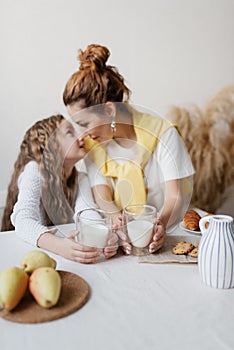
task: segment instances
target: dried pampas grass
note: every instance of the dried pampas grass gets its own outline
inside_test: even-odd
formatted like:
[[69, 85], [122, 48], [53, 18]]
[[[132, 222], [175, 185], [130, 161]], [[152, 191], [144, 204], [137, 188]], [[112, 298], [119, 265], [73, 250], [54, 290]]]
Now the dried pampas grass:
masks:
[[194, 188], [191, 202], [191, 206], [199, 207], [209, 212], [215, 212], [222, 204], [222, 199], [224, 194], [228, 187], [234, 185], [234, 84], [224, 88], [220, 91], [208, 102], [204, 112], [202, 112], [197, 106], [192, 106], [188, 108], [172, 107], [168, 114], [169, 119], [178, 125], [196, 171], [194, 178]]

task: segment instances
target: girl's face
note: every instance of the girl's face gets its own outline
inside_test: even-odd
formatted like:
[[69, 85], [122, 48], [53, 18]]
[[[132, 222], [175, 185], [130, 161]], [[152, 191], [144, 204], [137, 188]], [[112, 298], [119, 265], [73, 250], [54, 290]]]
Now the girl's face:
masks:
[[68, 121], [65, 120], [60, 123], [58, 130], [58, 139], [60, 146], [62, 154], [63, 159], [64, 157], [64, 162], [69, 161], [69, 163], [74, 163], [74, 164], [85, 156], [85, 151], [83, 146], [83, 142], [78, 140], [77, 136], [73, 127]]
[[67, 106], [68, 113], [73, 120], [79, 127], [83, 138], [88, 135], [99, 142], [103, 142], [109, 140], [113, 137], [113, 133], [111, 131], [110, 124], [112, 119], [109, 115], [105, 114], [101, 115], [97, 113], [93, 110], [95, 108], [84, 108], [84, 104], [83, 101], [79, 101]]

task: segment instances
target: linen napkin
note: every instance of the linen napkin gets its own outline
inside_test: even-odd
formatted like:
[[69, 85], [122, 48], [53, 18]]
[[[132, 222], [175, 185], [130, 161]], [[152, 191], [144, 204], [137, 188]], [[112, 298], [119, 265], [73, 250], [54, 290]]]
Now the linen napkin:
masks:
[[201, 236], [190, 234], [192, 235], [174, 235], [166, 236], [165, 243], [164, 241], [164, 246], [157, 252], [156, 253], [138, 257], [138, 262], [141, 263], [158, 263], [156, 264], [165, 263], [181, 263], [185, 264], [190, 263], [196, 264], [198, 260], [199, 259], [191, 257], [188, 255], [176, 255], [172, 253], [172, 249], [176, 244], [176, 243], [184, 241], [184, 242], [188, 243], [192, 243], [194, 246], [199, 244]]

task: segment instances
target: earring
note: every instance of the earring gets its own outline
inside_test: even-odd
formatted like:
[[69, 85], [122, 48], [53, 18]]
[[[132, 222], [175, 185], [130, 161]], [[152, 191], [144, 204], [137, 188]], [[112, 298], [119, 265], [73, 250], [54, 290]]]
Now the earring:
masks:
[[110, 125], [112, 133], [116, 132], [116, 122], [114, 118], [113, 119]]

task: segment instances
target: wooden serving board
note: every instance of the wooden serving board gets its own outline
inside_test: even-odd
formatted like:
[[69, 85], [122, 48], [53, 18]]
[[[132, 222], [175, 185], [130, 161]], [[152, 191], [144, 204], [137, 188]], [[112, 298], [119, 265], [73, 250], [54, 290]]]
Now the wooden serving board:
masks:
[[60, 297], [58, 303], [53, 307], [49, 309], [44, 308], [37, 304], [32, 295], [28, 291], [16, 308], [11, 311], [7, 312], [6, 310], [0, 311], [0, 317], [13, 322], [22, 323], [37, 323], [46, 322], [58, 319], [66, 316], [74, 312], [83, 306], [87, 301], [89, 297], [89, 287], [86, 281], [84, 280], [78, 275], [65, 271], [58, 271], [61, 277], [62, 287]]

